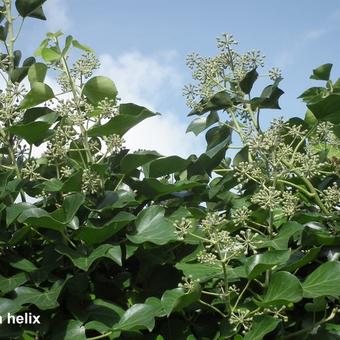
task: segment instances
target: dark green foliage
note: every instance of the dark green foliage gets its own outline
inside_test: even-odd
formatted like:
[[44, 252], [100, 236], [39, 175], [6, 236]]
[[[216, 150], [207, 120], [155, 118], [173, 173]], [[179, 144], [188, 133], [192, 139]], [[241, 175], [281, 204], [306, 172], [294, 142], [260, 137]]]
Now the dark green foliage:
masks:
[[[133, 127], [156, 113], [134, 103], [117, 103], [117, 90], [113, 81], [103, 76], [91, 76], [96, 67], [91, 49], [68, 36], [61, 47], [61, 32], [48, 34], [37, 51], [38, 62], [31, 56], [20, 65], [21, 53], [10, 48], [9, 63], [5, 71], [10, 78], [3, 92], [13, 100], [10, 106], [2, 97], [0, 179], [0, 339], [84, 340], [89, 339], [221, 339], [250, 340], [295, 338], [308, 339], [335, 339], [339, 335], [340, 239], [338, 204], [339, 168], [339, 81], [333, 84], [330, 78], [331, 63], [314, 69], [312, 78], [327, 81], [326, 87], [312, 87], [301, 95], [308, 109], [305, 119], [292, 118], [287, 122], [277, 123], [266, 131], [261, 131], [259, 114], [262, 109], [278, 109], [282, 90], [278, 87], [280, 76], [257, 97], [250, 97], [259, 69], [251, 66], [241, 79], [230, 76], [228, 90], [217, 91], [209, 97], [200, 98], [199, 105], [189, 113], [197, 116], [187, 129], [196, 135], [205, 131], [206, 152], [185, 159], [178, 156], [165, 156], [150, 150], [131, 152], [123, 148], [121, 137]], [[73, 97], [70, 103], [50, 105], [57, 95], [44, 81], [50, 66], [60, 71], [62, 84]], [[45, 19], [42, 0], [15, 1], [19, 16]], [[93, 64], [86, 77], [67, 64], [72, 48], [81, 49]], [[41, 324], [8, 325], [8, 313], [22, 316], [26, 311], [40, 316]], [[21, 82], [27, 76], [31, 87], [19, 101], [13, 99], [13, 82]], [[1, 13], [0, 40], [9, 44], [7, 19]], [[234, 156], [228, 156], [236, 133], [241, 144]], [[48, 142], [45, 154], [34, 156], [31, 150]], [[246, 124], [253, 124], [254, 140], [247, 135]]]

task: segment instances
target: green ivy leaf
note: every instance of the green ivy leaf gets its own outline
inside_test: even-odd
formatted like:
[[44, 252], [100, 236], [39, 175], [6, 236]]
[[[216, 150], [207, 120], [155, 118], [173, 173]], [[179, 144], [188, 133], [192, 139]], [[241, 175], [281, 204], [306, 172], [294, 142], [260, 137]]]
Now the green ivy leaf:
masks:
[[281, 271], [275, 273], [271, 276], [268, 288], [266, 293], [260, 303], [261, 306], [278, 305], [293, 303], [299, 302], [303, 297], [303, 290], [300, 282], [297, 277], [292, 274], [288, 272]]
[[83, 89], [83, 95], [85, 95], [91, 103], [95, 105], [102, 100], [106, 98], [115, 100], [118, 92], [114, 83], [111, 79], [101, 76], [97, 76], [88, 80]]
[[231, 141], [231, 134], [232, 132], [230, 128], [226, 126], [217, 126], [208, 130], [206, 134], [205, 138], [207, 142], [207, 148], [206, 150], [209, 155], [209, 151], [213, 150], [213, 154], [216, 154], [216, 151], [219, 151], [221, 145], [225, 145], [230, 143]]
[[273, 85], [268, 85], [270, 86], [265, 87], [260, 96], [261, 97], [255, 97], [250, 101], [251, 105], [254, 110], [258, 108], [269, 109], [280, 109], [279, 102], [279, 98], [285, 93], [278, 87], [278, 83], [281, 81], [281, 77], [275, 81]]
[[4, 23], [6, 24], [0, 26], [0, 40], [5, 42], [7, 38], [8, 32], [8, 22]]
[[28, 78], [31, 85], [31, 87], [36, 82], [38, 82], [43, 83], [47, 72], [47, 67], [45, 64], [41, 63], [36, 63], [29, 67], [28, 74]]
[[18, 312], [21, 308], [22, 307], [13, 301], [13, 300], [5, 298], [0, 298], [0, 316], [2, 317], [2, 321], [5, 321], [7, 318], [9, 313], [10, 314], [12, 315]]
[[200, 117], [193, 120], [189, 125], [186, 131], [187, 132], [192, 132], [197, 136], [207, 128], [220, 120], [217, 112], [216, 111], [212, 111], [207, 117]]
[[335, 335], [340, 336], [340, 326], [339, 324], [331, 323], [326, 323], [325, 325], [325, 329], [331, 333]]
[[132, 205], [134, 206], [138, 204], [135, 199], [135, 195], [134, 192], [125, 190], [117, 190], [115, 191], [105, 191], [103, 196], [98, 203], [95, 210], [101, 211], [110, 210], [118, 208], [122, 208], [128, 205]]
[[26, 283], [28, 279], [28, 278], [25, 272], [21, 272], [7, 278], [2, 276], [0, 276], [0, 290], [2, 294], [7, 294], [7, 293], [12, 291], [16, 288]]
[[194, 115], [201, 115], [205, 113], [206, 112], [213, 111], [217, 111], [223, 109], [225, 110], [229, 108], [233, 105], [232, 99], [228, 93], [224, 91], [221, 91], [215, 94], [207, 100], [202, 100], [199, 105], [199, 108], [194, 110], [189, 113], [189, 116]]
[[302, 233], [301, 238], [301, 242], [302, 246], [307, 247], [326, 245], [330, 246], [333, 245], [340, 245], [340, 236], [336, 236], [331, 233], [324, 225], [320, 223], [315, 222], [311, 224], [306, 224]]
[[161, 157], [157, 159], [150, 162], [149, 167], [149, 177], [159, 177], [171, 174], [175, 172], [179, 172], [184, 170], [190, 164], [190, 160], [186, 160], [178, 156], [170, 156], [168, 157]]
[[328, 121], [334, 124], [340, 124], [340, 93], [329, 94], [327, 97], [322, 98], [318, 101], [311, 104], [307, 105], [308, 109], [312, 112], [317, 119], [323, 121]]
[[68, 247], [64, 245], [59, 245], [56, 247], [56, 251], [61, 254], [68, 257], [76, 267], [84, 271], [88, 271], [92, 264], [99, 258], [105, 257], [110, 259], [117, 263], [120, 267], [122, 265], [121, 258], [121, 250], [120, 246], [116, 245], [116, 246], [108, 244], [103, 244], [94, 249], [91, 253], [87, 255], [85, 248], [75, 250]]
[[40, 13], [38, 12], [36, 12], [40, 9], [41, 5], [47, 0], [16, 0], [15, 5], [18, 12], [22, 17], [28, 17], [26, 16], [36, 15]]
[[107, 240], [116, 234], [131, 222], [135, 219], [135, 216], [127, 212], [121, 211], [113, 218], [100, 227], [95, 226], [89, 221], [86, 226], [82, 226], [74, 237], [77, 240], [81, 240], [85, 242], [90, 245], [99, 244]]
[[19, 83], [27, 76], [28, 72], [28, 67], [21, 67], [13, 69], [9, 72], [10, 78], [13, 83]]
[[53, 135], [53, 131], [49, 130], [50, 125], [48, 123], [44, 122], [31, 122], [33, 123], [23, 124], [18, 124], [11, 127], [7, 130], [14, 134], [26, 140], [28, 144], [33, 144], [37, 146]]
[[46, 17], [44, 13], [43, 8], [42, 6], [41, 6], [37, 8], [32, 12], [28, 15], [30, 17], [42, 20], [46, 20]]
[[249, 279], [254, 279], [268, 269], [270, 269], [277, 265], [286, 263], [290, 256], [290, 250], [272, 250], [274, 251], [269, 251], [261, 254], [257, 254], [247, 258], [245, 265], [247, 274]]
[[124, 173], [128, 173], [149, 162], [162, 156], [158, 152], [154, 151], [137, 151], [132, 154], [128, 154], [122, 159], [120, 163], [121, 169]]
[[72, 44], [74, 47], [89, 53], [93, 53], [94, 51], [89, 47], [83, 44], [79, 43], [79, 41], [77, 40], [72, 40]]
[[[88, 306], [85, 311], [87, 320], [92, 320], [97, 320], [96, 321], [85, 324], [86, 329], [95, 329], [100, 332], [106, 331], [113, 328], [112, 327], [118, 323], [124, 313], [123, 309], [117, 305], [101, 299], [95, 299], [93, 303]], [[94, 322], [100, 323], [100, 329], [97, 328]]]
[[87, 338], [85, 332], [85, 328], [82, 322], [78, 320], [68, 320], [59, 325], [58, 323], [58, 327], [52, 335], [51, 340], [61, 340], [59, 339], [68, 340], [86, 340]]
[[311, 104], [320, 100], [324, 97], [327, 92], [327, 89], [323, 87], [311, 87], [302, 93], [298, 98], [300, 98], [305, 102], [309, 104]]
[[119, 322], [114, 329], [120, 330], [131, 331], [135, 331], [141, 329], [147, 329], [151, 332], [154, 327], [155, 323], [155, 307], [149, 304], [135, 304], [127, 310], [125, 312], [121, 318]]
[[34, 82], [31, 88], [31, 89], [26, 95], [20, 104], [20, 109], [27, 109], [47, 101], [55, 97], [52, 89], [47, 85], [43, 83], [38, 82]]
[[[288, 249], [288, 243], [290, 238], [294, 235], [302, 232], [303, 228], [303, 226], [297, 222], [293, 221], [290, 221], [282, 225], [280, 229], [277, 236], [270, 240], [263, 240], [260, 245], [262, 249], [263, 248], [266, 247], [270, 247], [276, 250], [284, 250]], [[261, 240], [260, 236], [258, 240]]]
[[155, 244], [162, 245], [167, 243], [176, 239], [175, 228], [170, 220], [164, 216], [165, 211], [162, 207], [154, 205], [142, 211], [137, 217], [135, 222], [136, 226], [136, 234], [132, 235], [127, 235], [128, 239], [132, 242], [138, 244], [146, 242], [150, 242]]
[[27, 224], [36, 227], [45, 228], [54, 230], [59, 231], [63, 231], [65, 227], [64, 223], [57, 220], [50, 216], [50, 214], [44, 210], [40, 208], [32, 207], [33, 208], [26, 209], [18, 218], [18, 222]]
[[23, 258], [24, 259], [19, 259], [10, 263], [11, 267], [15, 268], [22, 271], [29, 273], [35, 272], [38, 269], [35, 264], [28, 260]]
[[66, 57], [68, 53], [73, 41], [73, 37], [70, 35], [68, 35], [65, 39], [65, 45], [62, 51], [61, 55], [64, 57]]
[[310, 77], [310, 79], [321, 80], [323, 80], [328, 81], [329, 79], [331, 70], [333, 65], [331, 63], [328, 63], [324, 64], [315, 69], [313, 69], [313, 73]]
[[57, 117], [57, 115], [54, 111], [47, 107], [34, 107], [36, 108], [31, 108], [26, 110], [24, 114], [23, 118], [21, 122], [22, 123], [24, 124], [36, 121], [41, 121], [46, 122], [50, 124], [54, 123]]
[[63, 186], [63, 182], [57, 179], [57, 178], [53, 178], [51, 179], [46, 181], [41, 184], [41, 188], [46, 192], [56, 192], [61, 191], [61, 190]]
[[84, 194], [80, 193], [73, 193], [75, 194], [68, 195], [64, 200], [62, 207], [64, 215], [63, 218], [64, 221], [67, 222], [71, 221], [74, 217], [79, 208], [81, 207], [85, 200]]
[[157, 115], [144, 107], [129, 103], [130, 104], [120, 104], [120, 113], [116, 116], [110, 119], [106, 124], [94, 127], [87, 132], [90, 137], [107, 136], [114, 134], [123, 135], [133, 127], [145, 119]]
[[237, 166], [242, 162], [248, 162], [249, 152], [249, 147], [247, 146], [245, 146], [236, 154], [233, 160], [233, 166]]
[[211, 264], [195, 263], [188, 263], [178, 262], [175, 266], [177, 269], [183, 272], [184, 276], [189, 277], [190, 277], [194, 280], [200, 279], [200, 282], [204, 282], [212, 278], [215, 278], [222, 277], [223, 273], [221, 265], [217, 264], [209, 265]]
[[14, 303], [20, 305], [28, 304], [32, 304], [36, 305], [39, 309], [44, 310], [52, 309], [58, 307], [59, 305], [58, 301], [57, 301], [60, 294], [67, 281], [72, 277], [70, 276], [63, 281], [61, 280], [55, 282], [50, 289], [47, 289], [43, 291], [40, 291], [36, 289], [22, 286], [15, 289], [16, 297], [14, 300]]
[[247, 73], [245, 76], [239, 83], [241, 89], [245, 94], [249, 94], [250, 93], [253, 86], [258, 77], [258, 74], [255, 68]]
[[164, 183], [156, 179], [152, 178], [145, 178], [141, 181], [131, 183], [131, 186], [138, 191], [148, 197], [159, 197], [173, 193], [176, 193], [196, 188], [197, 189], [204, 186], [204, 184], [194, 181], [190, 181], [186, 180], [180, 181], [174, 184]]
[[201, 292], [201, 288], [199, 284], [195, 284], [195, 285], [190, 291], [186, 292], [181, 288], [177, 288], [170, 290], [165, 291], [162, 296], [161, 300], [164, 311], [168, 317], [172, 312], [176, 311], [180, 311], [189, 306], [200, 299]]
[[310, 249], [306, 252], [294, 251], [289, 259], [287, 263], [282, 269], [292, 272], [299, 268], [300, 268], [312, 262], [318, 255], [321, 249], [321, 247], [315, 247]]
[[254, 317], [254, 320], [251, 328], [249, 332], [247, 332], [244, 338], [244, 340], [263, 340], [264, 336], [273, 331], [277, 326], [280, 322], [281, 321], [273, 317], [264, 315], [265, 316], [260, 316]]
[[20, 203], [17, 203], [10, 206], [6, 208], [6, 225], [8, 226], [15, 221], [20, 214], [27, 209], [34, 207], [32, 204], [24, 202]]
[[304, 297], [309, 298], [314, 298], [322, 296], [327, 296], [340, 297], [340, 284], [339, 286], [340, 279], [340, 263], [336, 261], [333, 262], [328, 262], [324, 263], [311, 273], [307, 276], [306, 280], [302, 283]]
[[60, 60], [62, 56], [61, 53], [61, 51], [55, 47], [44, 47], [46, 48], [42, 48], [41, 53], [42, 58], [47, 62], [52, 63]]

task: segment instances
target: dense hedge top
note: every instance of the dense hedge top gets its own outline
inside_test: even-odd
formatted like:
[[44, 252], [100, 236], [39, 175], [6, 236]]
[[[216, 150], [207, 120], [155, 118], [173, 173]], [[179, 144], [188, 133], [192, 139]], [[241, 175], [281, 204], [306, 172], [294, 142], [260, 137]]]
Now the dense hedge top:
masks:
[[[323, 65], [313, 71], [312, 79], [324, 81], [327, 85], [309, 88], [300, 96], [307, 106], [306, 118], [276, 119], [266, 131], [261, 128], [261, 114], [279, 108], [281, 73], [276, 67], [269, 71], [269, 85], [257, 96], [250, 95], [264, 61], [259, 50], [240, 55], [235, 48], [236, 40], [226, 33], [218, 39], [218, 55], [207, 58], [192, 53], [187, 61], [195, 82], [183, 88], [192, 116], [196, 116], [187, 129], [197, 135], [205, 131], [206, 151], [198, 156], [192, 155], [186, 159], [176, 156], [164, 157], [155, 151], [141, 150], [132, 153], [124, 147], [124, 134], [140, 122], [157, 114], [144, 107], [131, 103], [120, 103], [114, 82], [105, 76], [92, 76], [100, 65], [92, 50], [70, 36], [64, 38], [61, 32], [49, 33], [33, 56], [21, 61], [21, 52], [15, 49], [17, 22], [28, 17], [45, 20], [43, 9], [44, 0], [2, 1], [0, 35], [3, 46], [0, 62], [0, 72], [7, 82], [0, 94], [0, 294], [0, 339], [187, 339], [233, 339], [237, 340], [284, 339], [337, 339], [340, 331], [338, 314], [340, 290], [339, 177], [340, 81], [330, 81], [331, 64]], [[49, 70], [57, 71], [59, 88], [54, 90], [44, 82]], [[18, 316], [26, 317], [26, 321], [19, 325]], [[83, 54], [75, 59], [70, 52]], [[28, 79], [28, 89], [22, 84]]]

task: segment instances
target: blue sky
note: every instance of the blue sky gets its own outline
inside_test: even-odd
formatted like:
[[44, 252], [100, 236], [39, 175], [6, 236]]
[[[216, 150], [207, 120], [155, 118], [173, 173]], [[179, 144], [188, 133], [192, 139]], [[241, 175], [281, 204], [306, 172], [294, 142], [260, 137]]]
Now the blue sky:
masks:
[[216, 53], [216, 37], [224, 32], [232, 33], [239, 42], [239, 51], [246, 51], [254, 48], [259, 49], [266, 55], [266, 64], [263, 73], [274, 65], [282, 69], [284, 79], [281, 86], [285, 93], [281, 100], [281, 113], [267, 110], [263, 113], [270, 119], [275, 116], [282, 115], [286, 117], [294, 115], [303, 116], [305, 110], [303, 104], [296, 98], [304, 89], [316, 83], [308, 79], [312, 69], [326, 62], [334, 63], [333, 78], [340, 76], [340, 2], [336, 0], [319, 1], [301, 0], [297, 1], [251, 0], [236, 1], [220, 0], [201, 1], [197, 0], [126, 0], [122, 1], [106, 0], [47, 0], [45, 7], [48, 21], [44, 23], [32, 20], [25, 23], [25, 34], [20, 42], [28, 53], [33, 51], [43, 38], [45, 31], [61, 30], [76, 37], [80, 41], [90, 46], [96, 51], [102, 62], [101, 73], [109, 75], [117, 84], [123, 102], [131, 101], [148, 106], [162, 113], [162, 117], [143, 125], [127, 137], [128, 147], [155, 148], [166, 154], [175, 153], [186, 155], [192, 152], [202, 151], [202, 142], [191, 136], [185, 136], [185, 129], [189, 121], [186, 117], [187, 110], [181, 92], [182, 86], [190, 81], [190, 73], [185, 64], [186, 55], [194, 51], [204, 55], [211, 56]]

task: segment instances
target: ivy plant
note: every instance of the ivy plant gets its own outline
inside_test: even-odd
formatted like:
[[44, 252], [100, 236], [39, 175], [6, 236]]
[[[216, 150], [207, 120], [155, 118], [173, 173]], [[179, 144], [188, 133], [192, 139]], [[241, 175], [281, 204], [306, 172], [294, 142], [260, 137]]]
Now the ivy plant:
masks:
[[[193, 73], [194, 84], [185, 86], [184, 91], [193, 120], [187, 130], [197, 135], [205, 132], [206, 152], [185, 159], [175, 155], [166, 157], [153, 150], [130, 151], [124, 147], [124, 135], [138, 123], [157, 114], [147, 108], [121, 100], [114, 82], [107, 77], [95, 75], [99, 62], [93, 50], [72, 37], [59, 32], [47, 34], [33, 56], [22, 60], [22, 53], [16, 49], [16, 41], [27, 20], [46, 20], [43, 0], [2, 0], [0, 8], [0, 73], [4, 81], [0, 99], [0, 339], [94, 340], [99, 339], [231, 339], [238, 340], [283, 339], [337, 339], [340, 332], [339, 324], [340, 270], [339, 190], [340, 82], [330, 80], [332, 64], [325, 64], [313, 70], [311, 78], [320, 82], [321, 86], [308, 88], [300, 97], [307, 106], [306, 118], [275, 119], [267, 129], [262, 128], [272, 111], [279, 108], [281, 72], [276, 67], [267, 72], [268, 85], [259, 94], [256, 81], [264, 66], [263, 54], [255, 50], [240, 55], [236, 49], [237, 42], [230, 34], [223, 34], [217, 41], [218, 55], [207, 58], [194, 53], [186, 60]], [[11, 323], [11, 316], [23, 317], [35, 315], [39, 322]], [[49, 86], [47, 76], [57, 76], [58, 88]]]

